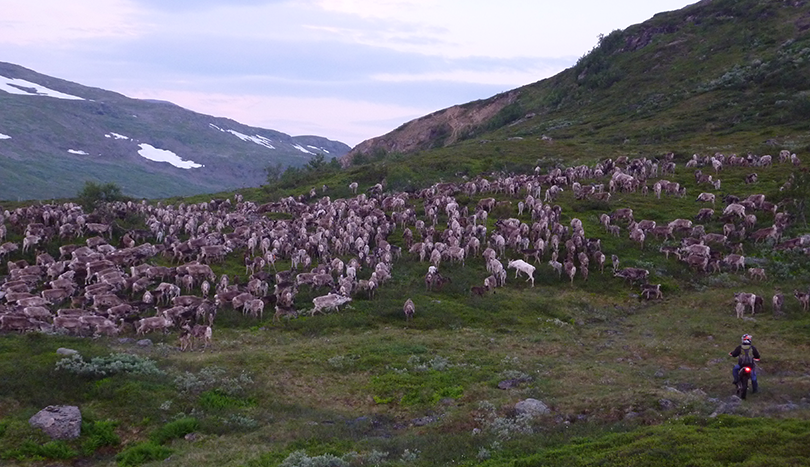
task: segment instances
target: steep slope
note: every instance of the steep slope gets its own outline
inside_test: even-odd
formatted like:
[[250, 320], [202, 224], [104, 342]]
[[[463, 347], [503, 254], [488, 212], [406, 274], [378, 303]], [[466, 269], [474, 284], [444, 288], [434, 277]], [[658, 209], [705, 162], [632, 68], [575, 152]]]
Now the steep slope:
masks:
[[[807, 120], [810, 114], [810, 4], [802, 1], [706, 0], [679, 10], [656, 15], [650, 20], [604, 36], [596, 47], [574, 66], [551, 78], [491, 98], [448, 109], [408, 123], [386, 135], [361, 143], [342, 160], [345, 164], [358, 154], [413, 151], [457, 145], [465, 139], [550, 138], [619, 146], [636, 150], [712, 146], [721, 143], [761, 144], [775, 137], [780, 144], [803, 150], [807, 143]], [[455, 117], [459, 108], [467, 116], [500, 107], [498, 112], [480, 121]]]
[[277, 131], [247, 126], [229, 119], [199, 114], [167, 102], [132, 99], [113, 92], [88, 87], [40, 74], [13, 64], [0, 63], [0, 163], [1, 172], [0, 199], [43, 199], [75, 195], [85, 181], [115, 182], [121, 186], [125, 194], [138, 197], [162, 197], [213, 192], [249, 186], [257, 186], [264, 182], [264, 168], [271, 164], [301, 166], [320, 153], [329, 158], [345, 154], [350, 147], [342, 143], [317, 136], [291, 136]]

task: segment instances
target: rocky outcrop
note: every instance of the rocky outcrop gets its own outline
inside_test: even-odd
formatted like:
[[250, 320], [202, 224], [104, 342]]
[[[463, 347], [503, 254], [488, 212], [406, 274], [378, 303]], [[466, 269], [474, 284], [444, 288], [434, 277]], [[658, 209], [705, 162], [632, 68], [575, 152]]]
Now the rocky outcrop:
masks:
[[340, 159], [343, 166], [348, 166], [356, 155], [361, 154], [371, 155], [379, 152], [388, 153], [408, 153], [414, 151], [446, 146], [456, 142], [468, 131], [484, 124], [495, 116], [508, 105], [514, 102], [518, 96], [518, 91], [511, 91], [493, 97], [489, 99], [451, 107], [428, 115], [406, 123], [388, 134], [367, 140], [360, 143]]
[[525, 414], [531, 417], [541, 416], [550, 413], [550, 410], [546, 404], [538, 400], [532, 398], [528, 398], [515, 404], [515, 411], [519, 414]]
[[51, 438], [57, 440], [68, 440], [80, 437], [82, 417], [79, 408], [75, 406], [48, 406], [30, 418], [29, 423], [32, 427], [41, 429]]

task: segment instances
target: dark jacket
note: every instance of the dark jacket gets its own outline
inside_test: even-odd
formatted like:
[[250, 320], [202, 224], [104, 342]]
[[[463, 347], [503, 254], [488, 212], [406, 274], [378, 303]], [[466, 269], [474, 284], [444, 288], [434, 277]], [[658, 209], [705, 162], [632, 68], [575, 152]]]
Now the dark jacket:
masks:
[[733, 351], [728, 354], [733, 357], [738, 357], [738, 363], [741, 367], [746, 364], [750, 364], [753, 369], [754, 365], [754, 361], [760, 359], [760, 355], [758, 351], [755, 346], [751, 345], [748, 349], [744, 349], [742, 345], [738, 345]]

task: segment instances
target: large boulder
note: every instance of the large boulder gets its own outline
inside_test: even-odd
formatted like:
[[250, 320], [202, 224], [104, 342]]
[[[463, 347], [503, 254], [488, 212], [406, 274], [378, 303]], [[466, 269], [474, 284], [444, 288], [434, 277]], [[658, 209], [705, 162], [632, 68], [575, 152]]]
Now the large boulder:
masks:
[[29, 424], [33, 427], [42, 429], [47, 435], [56, 440], [68, 440], [80, 437], [82, 417], [79, 408], [75, 406], [48, 406], [33, 416], [29, 420]]
[[518, 414], [526, 414], [532, 417], [536, 417], [550, 413], [550, 410], [546, 404], [536, 399], [529, 398], [518, 402], [515, 406], [515, 409]]

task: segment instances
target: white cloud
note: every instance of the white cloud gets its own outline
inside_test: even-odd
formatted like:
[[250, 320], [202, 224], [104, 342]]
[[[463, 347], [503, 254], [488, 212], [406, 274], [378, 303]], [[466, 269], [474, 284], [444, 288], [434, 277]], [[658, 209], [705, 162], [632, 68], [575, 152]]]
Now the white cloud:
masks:
[[554, 75], [568, 67], [560, 65], [555, 66], [550, 65], [526, 70], [508, 69], [499, 69], [486, 71], [468, 70], [461, 69], [423, 73], [383, 73], [372, 75], [372, 79], [387, 82], [395, 82], [446, 81], [460, 83], [470, 83], [490, 85], [509, 86], [516, 87], [538, 81], [541, 77]]
[[138, 9], [129, 0], [74, 0], [68, 1], [40, 0], [23, 2], [15, 0], [0, 0], [0, 10], [2, 14], [0, 21], [0, 44], [26, 45], [37, 44], [49, 44], [61, 48], [70, 46], [70, 41], [81, 39], [92, 39], [116, 37], [134, 37], [148, 27]]
[[602, 0], [582, 0], [575, 2], [563, 2], [547, 0], [501, 0], [497, 2], [471, 2], [467, 0], [317, 0], [317, 5], [323, 10], [361, 18], [365, 23], [348, 27], [338, 25], [331, 28], [322, 28], [343, 40], [408, 52], [457, 58], [474, 56], [507, 58], [522, 57], [551, 57], [580, 56], [596, 44], [597, 35], [644, 21], [657, 12], [682, 8], [687, 3], [683, 0], [623, 0], [619, 2], [606, 2]]
[[134, 97], [166, 100], [195, 111], [201, 111], [214, 116], [226, 116], [247, 125], [277, 130], [292, 135], [318, 135], [341, 141], [351, 146], [371, 137], [386, 133], [400, 124], [439, 109], [413, 107], [336, 98], [315, 98], [263, 95], [238, 95], [153, 89], [138, 89], [127, 93]]

